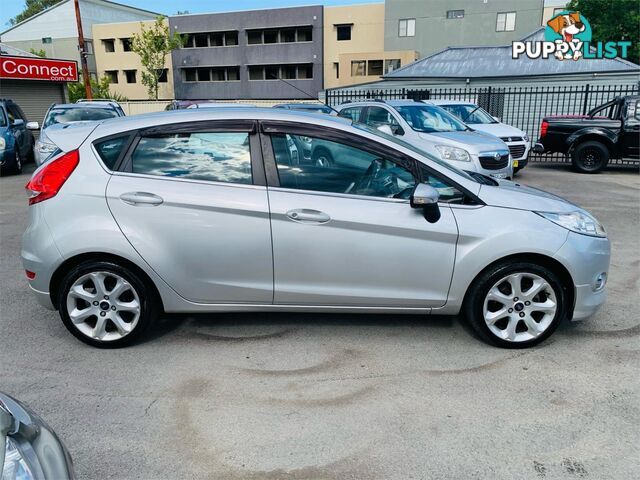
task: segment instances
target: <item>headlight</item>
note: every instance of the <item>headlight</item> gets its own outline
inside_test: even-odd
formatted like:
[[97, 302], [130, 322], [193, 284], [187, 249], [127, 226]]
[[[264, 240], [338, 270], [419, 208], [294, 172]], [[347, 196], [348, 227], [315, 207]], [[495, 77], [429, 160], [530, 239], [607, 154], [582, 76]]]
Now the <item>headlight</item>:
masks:
[[39, 139], [36, 146], [38, 152], [46, 156], [54, 152], [57, 148], [55, 144], [42, 142]]
[[9, 436], [6, 440], [5, 458], [1, 479], [4, 480], [30, 480], [35, 478], [30, 468], [22, 454], [14, 442]]
[[442, 145], [436, 145], [435, 148], [439, 151], [440, 155], [443, 160], [454, 161], [459, 161], [470, 162], [471, 158], [470, 154], [466, 150], [459, 148], [450, 146]]
[[4, 138], [2, 137], [0, 137], [0, 151], [3, 151], [6, 147], [6, 142]]
[[567, 229], [580, 234], [598, 237], [606, 237], [606, 232], [604, 227], [591, 215], [585, 211], [580, 210], [569, 213], [534, 212], [539, 215]]

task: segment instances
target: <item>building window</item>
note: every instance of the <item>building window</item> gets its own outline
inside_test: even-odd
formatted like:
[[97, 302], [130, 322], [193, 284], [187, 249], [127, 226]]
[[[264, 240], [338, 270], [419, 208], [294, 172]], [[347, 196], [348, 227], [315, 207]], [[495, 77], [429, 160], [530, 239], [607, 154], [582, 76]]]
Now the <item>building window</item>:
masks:
[[313, 78], [313, 64], [309, 63], [310, 64], [296, 64], [274, 65], [256, 65], [248, 66], [249, 80], [262, 80], [295, 79], [300, 80]]
[[270, 44], [304, 42], [312, 41], [312, 27], [299, 27], [295, 28], [289, 27], [290, 28], [276, 29], [254, 30], [247, 31], [247, 45]]
[[395, 70], [399, 69], [401, 66], [401, 60], [399, 59], [387, 59], [389, 60], [385, 60], [385, 62], [384, 73], [387, 74], [392, 72]]
[[359, 76], [365, 76], [366, 65], [366, 61], [364, 60], [356, 60], [351, 62], [351, 75], [352, 77]]
[[102, 42], [103, 45], [106, 53], [111, 53], [115, 52], [115, 40], [113, 39], [103, 39]]
[[367, 75], [370, 76], [381, 76], [383, 73], [383, 60], [369, 60], [368, 63]]
[[337, 41], [346, 41], [351, 40], [352, 26], [351, 24], [347, 25], [336, 25], [337, 37]]
[[446, 18], [449, 19], [460, 19], [464, 18], [464, 10], [448, 10], [446, 14]]
[[198, 48], [213, 47], [234, 46], [238, 45], [238, 31], [222, 31], [220, 32], [202, 32], [185, 34], [185, 41], [182, 48]]
[[398, 37], [415, 37], [415, 25], [416, 19], [414, 18], [412, 19], [400, 19], [399, 24]]
[[158, 71], [159, 75], [158, 80], [159, 83], [167, 83], [168, 81], [168, 69], [162, 69]]
[[51, 44], [52, 42], [52, 37], [43, 37], [42, 39], [42, 43], [45, 44]]
[[136, 70], [124, 70], [124, 71], [126, 78], [126, 82], [129, 83], [136, 83]]
[[84, 43], [85, 53], [91, 55], [93, 55], [94, 54], [93, 43], [91, 40], [87, 40], [85, 39]]
[[123, 51], [128, 52], [132, 51], [132, 38], [121, 38], [120, 40], [122, 44]]
[[338, 79], [339, 77], [339, 64], [338, 62], [334, 62], [333, 64], [333, 68], [335, 72], [335, 78]]
[[118, 83], [118, 71], [116, 70], [111, 70], [109, 71], [105, 71], [105, 76], [109, 79], [109, 83], [116, 84]]
[[233, 81], [239, 80], [239, 66], [229, 66], [227, 67], [200, 67], [196, 68], [192, 67], [188, 68], [183, 68], [183, 78], [185, 82], [210, 82]]
[[516, 23], [516, 12], [503, 12], [497, 14], [497, 18], [496, 31], [500, 32], [507, 31], [514, 31]]

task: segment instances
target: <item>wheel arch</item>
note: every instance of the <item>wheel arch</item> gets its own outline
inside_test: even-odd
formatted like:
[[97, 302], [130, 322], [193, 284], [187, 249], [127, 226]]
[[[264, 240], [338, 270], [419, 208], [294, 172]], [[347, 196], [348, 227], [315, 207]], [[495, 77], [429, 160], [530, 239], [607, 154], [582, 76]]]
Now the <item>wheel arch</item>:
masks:
[[90, 252], [76, 255], [67, 259], [56, 269], [51, 278], [49, 287], [50, 297], [54, 308], [58, 309], [58, 295], [62, 280], [67, 273], [77, 266], [87, 261], [106, 261], [114, 263], [131, 270], [141, 277], [151, 288], [159, 304], [160, 312], [164, 311], [163, 301], [158, 289], [154, 282], [146, 272], [132, 261], [115, 254], [103, 252]]
[[616, 139], [605, 133], [597, 131], [590, 131], [586, 132], [576, 132], [576, 134], [570, 136], [567, 140], [568, 152], [572, 152], [582, 143], [589, 141], [594, 141], [603, 144], [609, 151], [610, 158], [611, 157], [615, 156], [616, 150]]
[[572, 277], [568, 269], [559, 261], [547, 255], [536, 253], [517, 253], [497, 259], [487, 265], [475, 275], [468, 287], [463, 300], [463, 307], [469, 300], [471, 291], [480, 276], [490, 269], [499, 264], [519, 262], [527, 262], [543, 266], [558, 275], [565, 294], [567, 309], [567, 315], [571, 317], [574, 309], [575, 301], [575, 285]]

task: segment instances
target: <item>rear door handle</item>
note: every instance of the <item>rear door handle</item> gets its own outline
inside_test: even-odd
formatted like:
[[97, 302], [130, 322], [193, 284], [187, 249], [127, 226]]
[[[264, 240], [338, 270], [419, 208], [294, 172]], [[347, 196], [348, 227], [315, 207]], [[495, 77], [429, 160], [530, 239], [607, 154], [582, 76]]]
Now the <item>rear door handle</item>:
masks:
[[308, 209], [294, 209], [296, 210], [291, 210], [286, 213], [287, 217], [292, 220], [297, 222], [304, 223], [321, 224], [329, 222], [332, 218], [327, 214], [320, 211]]
[[135, 206], [143, 206], [141, 205], [155, 206], [159, 205], [163, 203], [163, 199], [155, 194], [146, 192], [128, 192], [120, 195], [120, 199], [125, 203]]

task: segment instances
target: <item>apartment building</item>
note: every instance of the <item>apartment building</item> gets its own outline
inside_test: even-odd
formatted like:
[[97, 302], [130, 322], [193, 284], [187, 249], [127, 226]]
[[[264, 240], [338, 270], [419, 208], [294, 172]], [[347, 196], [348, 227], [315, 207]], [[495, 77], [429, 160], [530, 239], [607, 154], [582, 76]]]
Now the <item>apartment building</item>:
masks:
[[417, 59], [415, 50], [384, 51], [385, 3], [370, 4], [329, 7], [324, 7], [324, 88], [330, 88], [357, 84], [379, 80], [381, 76], [412, 62]]
[[[155, 21], [131, 22], [93, 25], [93, 39], [97, 73], [99, 77], [108, 77], [110, 81], [110, 91], [123, 96], [130, 100], [145, 100], [149, 98], [147, 87], [141, 83], [142, 76], [142, 67], [139, 56], [130, 49], [133, 36], [140, 33], [142, 24], [149, 29]], [[169, 100], [174, 98], [173, 77], [171, 59], [171, 55], [167, 55], [164, 69], [159, 79], [158, 100]]]
[[317, 98], [318, 93], [323, 87], [322, 59], [323, 55], [323, 6], [311, 6], [212, 14], [182, 15], [169, 17], [170, 31], [184, 35], [186, 40], [184, 47], [172, 52], [173, 77], [175, 98], [188, 100], [207, 99], [227, 100], [244, 99], [301, 99], [309, 97]]
[[[33, 49], [37, 51], [44, 50], [47, 58], [51, 58], [80, 61], [79, 41], [73, 0], [62, 0], [62, 1], [11, 27], [0, 34], [0, 41], [5, 44], [26, 51]], [[78, 0], [82, 17], [82, 23], [89, 73], [95, 78], [96, 72], [95, 45], [92, 36], [92, 25], [118, 22], [141, 21], [155, 19], [158, 14], [153, 12], [105, 0]]]
[[443, 50], [449, 47], [464, 46], [496, 46], [505, 45], [522, 38], [535, 30], [541, 25], [543, 14], [544, 0], [447, 0], [385, 0], [385, 10], [384, 49], [388, 51], [407, 50], [416, 50], [421, 58]]

